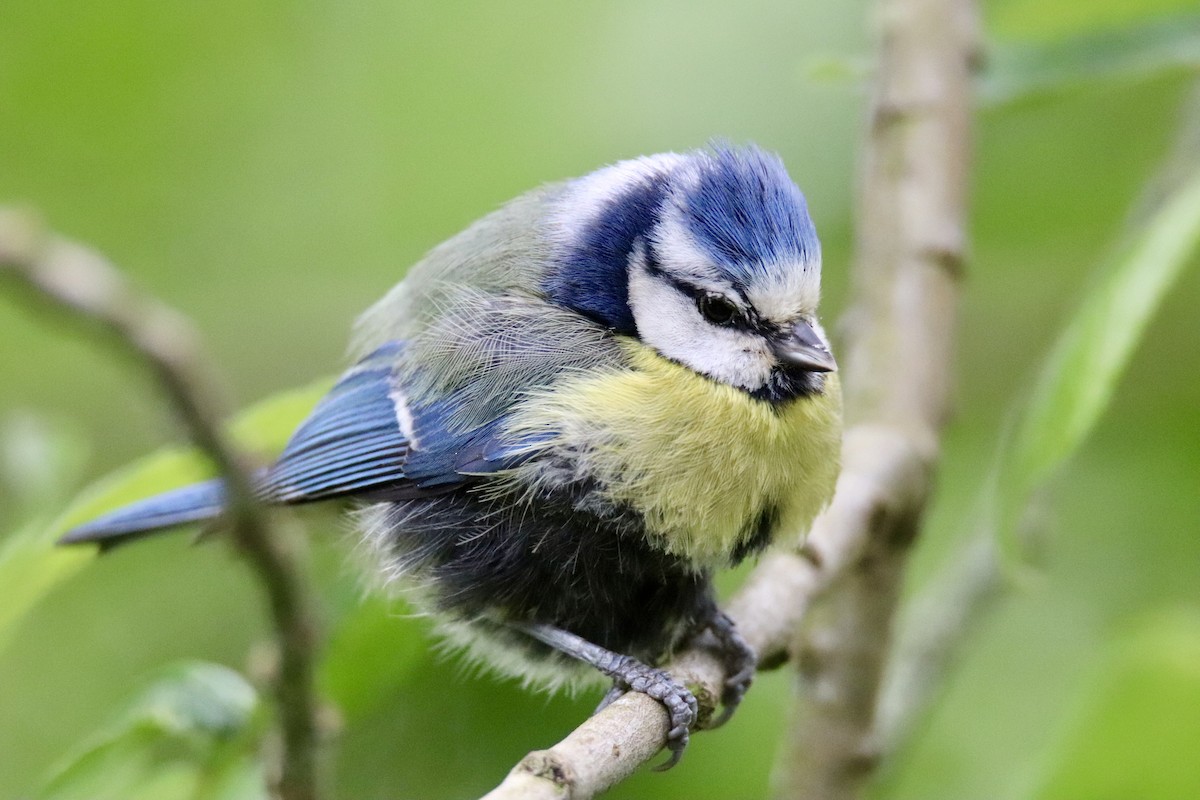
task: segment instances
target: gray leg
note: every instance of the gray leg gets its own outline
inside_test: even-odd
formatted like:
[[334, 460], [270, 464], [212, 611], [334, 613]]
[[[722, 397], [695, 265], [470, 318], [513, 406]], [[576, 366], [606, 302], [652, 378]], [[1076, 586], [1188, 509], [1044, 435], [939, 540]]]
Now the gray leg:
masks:
[[670, 720], [670, 729], [667, 735], [667, 747], [671, 753], [670, 759], [654, 769], [661, 771], [671, 768], [680, 760], [689, 740], [689, 730], [698, 713], [697, 703], [691, 692], [664, 671], [651, 667], [630, 657], [609, 651], [565, 630], [550, 625], [537, 623], [507, 623], [512, 627], [556, 650], [592, 666], [614, 680], [614, 685], [601, 704], [602, 708], [629, 690], [643, 693], [660, 702], [667, 710]]

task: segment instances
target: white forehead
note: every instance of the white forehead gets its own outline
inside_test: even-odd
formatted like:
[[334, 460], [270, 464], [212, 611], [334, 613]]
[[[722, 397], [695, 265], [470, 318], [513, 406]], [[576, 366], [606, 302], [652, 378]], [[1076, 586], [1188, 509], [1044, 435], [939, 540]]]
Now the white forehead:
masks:
[[683, 210], [677, 202], [668, 201], [664, 204], [658, 223], [652, 230], [650, 235], [658, 265], [675, 277], [718, 290], [723, 290], [728, 287], [728, 279], [723, 276], [710, 256], [703, 251], [699, 242], [686, 223]]
[[820, 302], [820, 261], [819, 254], [805, 263], [794, 263], [768, 265], [765, 278], [746, 288], [746, 295], [762, 317], [773, 321], [784, 322], [815, 315]]

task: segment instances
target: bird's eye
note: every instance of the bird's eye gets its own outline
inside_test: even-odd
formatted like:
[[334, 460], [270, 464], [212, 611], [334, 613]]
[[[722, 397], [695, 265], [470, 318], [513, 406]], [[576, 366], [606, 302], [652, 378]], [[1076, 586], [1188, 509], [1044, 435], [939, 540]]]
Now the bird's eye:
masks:
[[734, 322], [739, 316], [739, 308], [725, 297], [719, 294], [710, 292], [699, 296], [697, 300], [697, 307], [702, 316], [711, 323], [718, 325], [728, 325]]

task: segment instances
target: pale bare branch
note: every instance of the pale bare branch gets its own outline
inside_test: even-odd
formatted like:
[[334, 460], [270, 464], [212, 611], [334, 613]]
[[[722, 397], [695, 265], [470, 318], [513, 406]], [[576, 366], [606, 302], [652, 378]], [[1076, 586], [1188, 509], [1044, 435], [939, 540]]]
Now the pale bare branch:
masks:
[[[875, 710], [906, 561], [931, 491], [939, 437], [949, 409], [958, 285], [965, 257], [965, 226], [972, 74], [978, 41], [972, 0], [883, 0], [880, 5], [880, 48], [860, 192], [854, 304], [845, 319], [849, 353], [846, 359], [847, 418], [851, 431], [887, 429], [892, 434], [896, 466], [876, 488], [872, 513], [863, 530], [859, 555], [828, 594], [826, 614], [807, 629], [799, 655], [800, 691], [780, 796], [792, 800], [838, 800], [857, 796], [878, 757], [874, 733]], [[878, 452], [847, 452], [846, 470], [869, 471]]]
[[154, 376], [196, 445], [213, 461], [226, 484], [227, 515], [234, 541], [251, 565], [267, 597], [279, 650], [279, 673], [274, 685], [283, 743], [276, 791], [283, 800], [315, 800], [318, 796], [318, 733], [314, 679], [315, 603], [293, 541], [274, 525], [256, 497], [247, 464], [224, 434], [210, 376], [191, 327], [181, 315], [157, 301], [134, 292], [107, 260], [93, 250], [48, 234], [31, 214], [0, 208], [0, 275], [14, 279], [73, 320], [84, 322], [108, 334], [116, 346], [143, 364]]

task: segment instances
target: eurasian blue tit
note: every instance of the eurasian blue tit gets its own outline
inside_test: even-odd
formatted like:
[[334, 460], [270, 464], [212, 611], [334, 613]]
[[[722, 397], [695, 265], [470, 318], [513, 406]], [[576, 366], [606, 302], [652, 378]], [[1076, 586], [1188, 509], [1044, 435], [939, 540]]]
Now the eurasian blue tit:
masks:
[[[668, 708], [673, 764], [686, 744], [697, 706], [688, 690], [656, 666], [697, 637], [718, 648], [728, 668], [722, 720], [737, 706], [754, 673], [755, 656], [714, 600], [712, 573], [756, 554], [781, 535], [800, 536], [832, 495], [839, 464], [841, 405], [835, 362], [817, 317], [821, 249], [803, 197], [778, 158], [756, 148], [718, 145], [706, 150], [633, 159], [527, 193], [432, 250], [358, 322], [353, 348], [357, 361], [301, 425], [278, 460], [258, 476], [263, 500], [286, 505], [350, 497], [361, 529], [389, 582], [412, 589], [412, 602], [440, 619], [440, 634], [486, 665], [548, 687], [600, 674], [613, 682], [607, 701], [628, 690], [645, 691]], [[132, 504], [71, 531], [63, 541], [114, 544], [155, 530], [217, 517], [222, 512], [223, 484], [215, 479]]]

